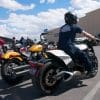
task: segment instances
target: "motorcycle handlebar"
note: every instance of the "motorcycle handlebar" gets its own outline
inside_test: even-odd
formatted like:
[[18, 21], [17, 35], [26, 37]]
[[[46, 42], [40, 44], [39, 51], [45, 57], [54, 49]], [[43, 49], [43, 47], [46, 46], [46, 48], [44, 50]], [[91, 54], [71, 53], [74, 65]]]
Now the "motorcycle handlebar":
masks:
[[95, 38], [95, 43], [96, 47], [98, 44], [99, 46], [100, 40], [99, 38]]
[[100, 42], [100, 39], [99, 38], [95, 38], [97, 42]]
[[75, 42], [79, 44], [82, 43], [87, 43], [93, 46], [95, 46], [99, 45], [100, 39], [99, 38], [95, 38], [95, 40], [92, 40], [86, 37], [81, 37], [83, 38], [77, 38], [76, 37]]

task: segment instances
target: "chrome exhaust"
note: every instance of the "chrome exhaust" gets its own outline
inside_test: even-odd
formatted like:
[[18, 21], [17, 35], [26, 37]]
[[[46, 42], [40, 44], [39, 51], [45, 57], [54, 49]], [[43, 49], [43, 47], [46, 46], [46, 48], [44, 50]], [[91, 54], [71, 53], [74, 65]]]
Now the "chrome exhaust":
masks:
[[[75, 76], [80, 76], [81, 74], [81, 72], [79, 71], [70, 72], [68, 71], [63, 71], [59, 72], [56, 76], [57, 79], [59, 79], [63, 77], [63, 81], [65, 82], [69, 81]], [[65, 75], [67, 75], [67, 78], [64, 78]]]

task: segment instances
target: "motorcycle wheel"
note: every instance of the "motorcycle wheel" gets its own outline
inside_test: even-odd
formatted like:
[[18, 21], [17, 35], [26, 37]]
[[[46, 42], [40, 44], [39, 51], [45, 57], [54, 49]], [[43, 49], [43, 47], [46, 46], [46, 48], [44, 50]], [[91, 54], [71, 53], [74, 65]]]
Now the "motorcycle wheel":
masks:
[[14, 85], [18, 83], [22, 80], [23, 76], [17, 76], [15, 70], [12, 68], [19, 66], [20, 65], [20, 61], [15, 59], [13, 59], [7, 62], [2, 66], [1, 67], [1, 73], [2, 79], [8, 83], [10, 85]]
[[92, 63], [94, 71], [93, 75], [90, 77], [95, 77], [97, 75], [98, 71], [98, 60], [96, 56], [95, 56], [93, 57], [92, 58]]
[[54, 63], [50, 62], [46, 63], [45, 65], [41, 70], [40, 68], [40, 72], [38, 76], [39, 77], [33, 76], [32, 78], [32, 82], [35, 87], [39, 90], [40, 90], [41, 93], [46, 94], [50, 94], [54, 92], [54, 91], [61, 81], [61, 79], [57, 80], [53, 78], [60, 70], [59, 69], [59, 64]]

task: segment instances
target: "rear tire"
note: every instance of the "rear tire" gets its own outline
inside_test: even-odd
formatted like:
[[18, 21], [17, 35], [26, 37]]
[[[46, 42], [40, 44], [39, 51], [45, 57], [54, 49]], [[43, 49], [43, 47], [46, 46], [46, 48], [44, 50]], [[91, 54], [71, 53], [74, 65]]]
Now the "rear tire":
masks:
[[45, 94], [49, 94], [53, 93], [53, 92], [59, 84], [61, 82], [60, 78], [59, 80], [53, 79], [53, 76], [57, 74], [58, 72], [57, 71], [59, 67], [59, 65], [55, 63], [49, 62], [47, 63], [46, 63], [44, 67], [41, 69], [40, 70], [39, 76], [37, 78], [36, 76], [32, 77], [32, 81], [34, 86], [38, 89], [39, 89], [41, 93]]

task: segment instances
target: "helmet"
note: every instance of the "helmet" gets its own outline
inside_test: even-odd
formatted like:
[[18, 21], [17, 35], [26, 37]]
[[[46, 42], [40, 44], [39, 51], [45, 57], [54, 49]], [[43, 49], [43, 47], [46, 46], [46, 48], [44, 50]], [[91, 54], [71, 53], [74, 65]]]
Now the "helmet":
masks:
[[12, 38], [15, 39], [15, 37]]
[[65, 23], [70, 25], [78, 23], [77, 22], [77, 16], [76, 16], [70, 12], [66, 12], [68, 13], [65, 13], [64, 20], [65, 18]]

